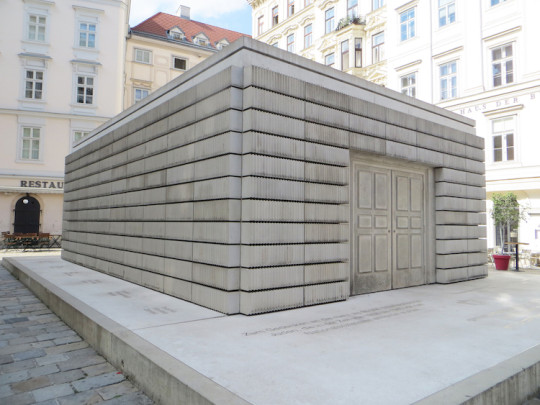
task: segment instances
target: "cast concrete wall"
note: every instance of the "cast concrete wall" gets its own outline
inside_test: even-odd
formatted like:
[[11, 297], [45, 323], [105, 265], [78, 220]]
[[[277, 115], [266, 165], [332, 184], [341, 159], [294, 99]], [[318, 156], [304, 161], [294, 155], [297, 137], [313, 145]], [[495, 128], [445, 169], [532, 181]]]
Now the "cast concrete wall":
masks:
[[349, 294], [350, 152], [359, 151], [410, 161], [432, 167], [435, 175], [435, 226], [436, 281], [444, 283], [485, 276], [485, 225], [483, 140], [474, 135], [473, 122], [458, 116], [246, 38], [204, 62], [98, 130], [90, 140], [66, 159], [63, 255], [65, 259], [225, 313], [252, 314], [346, 299]]

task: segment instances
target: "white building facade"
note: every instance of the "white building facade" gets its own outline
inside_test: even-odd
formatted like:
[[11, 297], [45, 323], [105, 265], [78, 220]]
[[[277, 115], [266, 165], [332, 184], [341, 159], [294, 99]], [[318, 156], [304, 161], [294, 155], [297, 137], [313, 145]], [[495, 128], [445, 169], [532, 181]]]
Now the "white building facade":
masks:
[[0, 41], [0, 80], [2, 91], [0, 95], [0, 118], [1, 138], [0, 159], [0, 232], [61, 234], [62, 224], [63, 184], [64, 180], [64, 159], [76, 143], [88, 133], [123, 110], [124, 59], [130, 0], [78, 0], [70, 1], [38, 0], [5, 0], [0, 5], [0, 26], [3, 34]]
[[[531, 249], [540, 251], [540, 165], [537, 157], [540, 144], [536, 131], [540, 123], [540, 56], [535, 47], [536, 39], [540, 37], [540, 25], [533, 20], [540, 12], [540, 2], [535, 0], [324, 0], [252, 0], [253, 14], [253, 33], [255, 38], [420, 99], [437, 105], [476, 120], [477, 134], [485, 139], [487, 195], [489, 212], [489, 198], [493, 192], [514, 192], [529, 212], [529, 221], [521, 224], [517, 238]], [[499, 245], [494, 226], [488, 214], [486, 230], [489, 248]]]

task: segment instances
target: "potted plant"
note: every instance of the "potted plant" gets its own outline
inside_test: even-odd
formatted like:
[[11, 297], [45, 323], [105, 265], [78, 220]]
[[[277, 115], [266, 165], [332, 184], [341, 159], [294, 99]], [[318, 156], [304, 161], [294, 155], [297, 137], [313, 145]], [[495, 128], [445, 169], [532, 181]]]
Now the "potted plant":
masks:
[[492, 197], [493, 206], [491, 211], [491, 215], [497, 228], [500, 233], [501, 248], [499, 254], [493, 254], [496, 270], [508, 270], [509, 262], [511, 256], [503, 253], [503, 245], [504, 247], [503, 237], [505, 233], [507, 237], [507, 242], [510, 242], [511, 234], [511, 229], [516, 230], [519, 226], [520, 219], [525, 219], [525, 213], [519, 203], [515, 194], [511, 192], [507, 193], [495, 193]]

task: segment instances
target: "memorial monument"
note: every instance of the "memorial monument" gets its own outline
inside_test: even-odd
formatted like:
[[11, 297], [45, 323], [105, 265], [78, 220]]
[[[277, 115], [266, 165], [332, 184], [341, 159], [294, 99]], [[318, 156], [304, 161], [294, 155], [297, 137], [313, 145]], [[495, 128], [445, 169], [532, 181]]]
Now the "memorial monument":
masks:
[[484, 140], [475, 135], [474, 121], [246, 37], [206, 60], [93, 132], [66, 160], [63, 247], [63, 259], [226, 313], [253, 314], [347, 299], [351, 295], [433, 283], [452, 283], [486, 276]]

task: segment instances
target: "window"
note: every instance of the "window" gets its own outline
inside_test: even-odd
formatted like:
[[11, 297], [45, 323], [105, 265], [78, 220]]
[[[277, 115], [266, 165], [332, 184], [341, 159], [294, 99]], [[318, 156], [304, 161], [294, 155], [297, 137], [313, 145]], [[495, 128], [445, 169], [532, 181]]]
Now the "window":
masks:
[[135, 61], [138, 62], [147, 64], [151, 64], [152, 54], [152, 52], [148, 50], [139, 49], [135, 49]]
[[341, 42], [341, 66], [342, 70], [348, 70], [350, 66], [349, 61], [349, 42], [348, 40]]
[[401, 42], [411, 38], [415, 37], [415, 7], [405, 11], [400, 14], [400, 34]]
[[43, 97], [43, 81], [44, 75], [42, 71], [30, 70], [25, 70], [25, 90], [24, 97], [27, 99], [41, 100]]
[[84, 76], [81, 75], [77, 76], [76, 99], [77, 104], [87, 104], [89, 105], [93, 104], [94, 92], [94, 78], [89, 76]]
[[294, 0], [288, 0], [287, 11], [287, 16], [289, 17], [293, 15], [295, 11]]
[[170, 31], [169, 36], [170, 34], [171, 39], [177, 40], [179, 41], [183, 39], [183, 34], [181, 32], [175, 31]]
[[310, 24], [304, 27], [304, 48], [307, 48], [311, 46], [312, 44], [312, 25]]
[[259, 35], [263, 34], [264, 30], [264, 16], [260, 16], [259, 18], [258, 16], [258, 35]]
[[149, 92], [149, 90], [148, 89], [136, 88], [134, 90], [134, 102], [137, 102], [148, 96]]
[[327, 34], [333, 31], [334, 29], [334, 8], [331, 8], [325, 12], [325, 34]]
[[355, 67], [362, 67], [362, 38], [355, 38]]
[[310, 5], [311, 3], [312, 5], [312, 0], [304, 0], [304, 7], [306, 7]]
[[358, 17], [358, 0], [347, 0], [347, 14], [348, 18], [352, 19]]
[[440, 96], [441, 100], [449, 99], [457, 97], [457, 65], [456, 61], [454, 61], [439, 66], [440, 72]]
[[493, 141], [493, 162], [513, 161], [515, 158], [515, 140], [514, 136], [515, 128], [514, 117], [507, 117], [498, 119], [492, 121]]
[[207, 37], [202, 35], [194, 38], [194, 43], [205, 47], [209, 46], [209, 42]]
[[294, 52], [294, 34], [292, 34], [287, 37], [287, 50], [290, 52]]
[[384, 60], [384, 32], [383, 32], [373, 35], [372, 40], [372, 64], [377, 63], [383, 60]]
[[513, 83], [514, 79], [513, 74], [513, 51], [512, 44], [508, 44], [493, 49], [491, 50], [492, 58], [493, 86], [496, 87], [508, 84]]
[[75, 130], [73, 133], [73, 139], [72, 144], [74, 145], [84, 138], [89, 134], [89, 131], [87, 131]]
[[325, 65], [332, 67], [334, 66], [335, 62], [335, 57], [334, 53], [332, 53], [325, 56]]
[[491, 6], [494, 6], [500, 3], [502, 3], [506, 1], [507, 0], [491, 0]]
[[182, 58], [177, 57], [173, 57], [173, 68], [179, 70], [186, 70], [187, 68], [187, 60]]
[[81, 22], [79, 25], [79, 46], [89, 48], [95, 48], [96, 44], [96, 24]]
[[38, 15], [28, 15], [28, 26], [27, 39], [32, 41], [36, 41], [45, 42], [46, 35], [46, 16]]
[[34, 127], [22, 127], [22, 138], [21, 159], [26, 160], [40, 160], [40, 133], [41, 129]]
[[373, 10], [379, 9], [385, 5], [385, 0], [373, 0]]
[[455, 0], [439, 0], [439, 27], [442, 27], [455, 21]]
[[279, 19], [278, 6], [274, 6], [276, 7], [272, 8], [272, 26], [274, 26], [278, 24], [279, 23]]
[[401, 93], [407, 95], [411, 97], [416, 97], [416, 72], [405, 76], [401, 77]]

